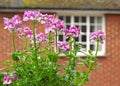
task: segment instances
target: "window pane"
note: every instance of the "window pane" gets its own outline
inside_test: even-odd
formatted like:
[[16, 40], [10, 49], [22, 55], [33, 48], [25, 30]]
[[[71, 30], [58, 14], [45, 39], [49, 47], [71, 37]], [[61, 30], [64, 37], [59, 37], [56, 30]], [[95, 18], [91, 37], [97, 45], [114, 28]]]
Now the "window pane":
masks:
[[95, 50], [95, 46], [94, 45], [90, 45], [90, 50]]
[[101, 25], [102, 21], [102, 17], [97, 17], [97, 23], [100, 23]]
[[81, 28], [82, 32], [86, 32], [86, 26], [81, 26]]
[[75, 41], [79, 42], [79, 37], [75, 37], [75, 39], [74, 37]]
[[95, 31], [95, 27], [94, 26], [90, 26], [90, 32], [94, 32]]
[[102, 51], [102, 44], [99, 44], [99, 51]]
[[102, 26], [98, 25], [97, 28], [97, 30], [101, 30], [102, 28]]
[[78, 28], [79, 28], [79, 25], [74, 25]]
[[69, 41], [71, 39], [67, 38], [66, 41]]
[[86, 35], [82, 35], [81, 38], [82, 36], [82, 42], [86, 42]]
[[63, 41], [63, 35], [59, 35], [59, 41]]
[[95, 22], [95, 18], [94, 17], [90, 17], [90, 23], [94, 23]]
[[77, 16], [74, 17], [74, 22], [79, 22], [79, 17]]
[[64, 20], [63, 16], [59, 16], [59, 19]]
[[86, 45], [82, 44], [82, 48], [85, 52], [86, 50]]
[[66, 25], [67, 29], [69, 29], [70, 25]]
[[66, 23], [70, 23], [70, 16], [66, 16]]
[[86, 17], [81, 17], [81, 19], [82, 23], [86, 23]]

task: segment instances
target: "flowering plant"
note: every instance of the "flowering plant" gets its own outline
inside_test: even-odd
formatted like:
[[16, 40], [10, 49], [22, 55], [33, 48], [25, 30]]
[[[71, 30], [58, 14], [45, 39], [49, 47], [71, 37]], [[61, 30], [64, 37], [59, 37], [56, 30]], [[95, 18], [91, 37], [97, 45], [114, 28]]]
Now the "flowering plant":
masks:
[[[22, 27], [22, 21], [19, 15], [16, 15], [10, 19], [4, 17], [4, 21], [5, 29], [8, 29], [12, 34], [12, 42], [14, 51], [11, 55], [11, 56], [14, 61], [14, 62], [12, 66], [14, 70], [12, 71], [7, 71], [4, 75], [3, 81], [3, 85], [18, 86], [83, 86], [89, 79], [89, 75], [93, 69], [94, 69], [97, 64], [96, 58], [99, 46], [99, 43], [103, 43], [105, 39], [105, 34], [100, 29], [98, 32], [94, 32], [90, 34], [90, 40], [97, 43], [95, 56], [92, 52], [92, 50], [90, 50], [86, 53], [82, 51], [81, 52], [86, 55], [86, 58], [82, 58], [78, 56], [77, 57], [77, 53], [81, 48], [81, 46], [77, 44], [74, 38], [79, 36], [80, 34], [80, 29], [75, 26], [71, 26], [70, 28], [66, 29], [66, 28], [63, 21], [58, 19], [59, 20], [55, 19], [55, 15], [42, 14], [40, 10], [38, 11], [25, 11], [23, 15], [23, 21], [31, 21], [33, 25], [32, 29], [29, 27]], [[22, 38], [29, 39], [29, 45], [27, 45], [26, 40], [25, 43], [24, 50], [17, 50], [15, 46], [14, 38], [14, 34], [15, 32], [19, 32], [19, 37]], [[46, 26], [45, 31], [45, 33], [37, 33], [36, 30], [36, 24], [43, 24]], [[58, 33], [59, 31], [63, 33], [64, 33], [66, 38], [70, 38], [68, 42], [64, 42], [58, 41]], [[68, 60], [65, 64], [61, 64], [57, 61], [59, 61], [61, 52], [65, 55]]]

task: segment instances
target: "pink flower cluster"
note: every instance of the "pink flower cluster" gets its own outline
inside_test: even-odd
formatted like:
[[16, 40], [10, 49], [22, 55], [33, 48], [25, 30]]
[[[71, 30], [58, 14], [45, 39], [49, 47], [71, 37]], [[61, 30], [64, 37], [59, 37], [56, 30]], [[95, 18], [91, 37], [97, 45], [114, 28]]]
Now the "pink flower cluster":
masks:
[[44, 42], [42, 41], [47, 41], [47, 37], [44, 33], [40, 33], [36, 35], [36, 42], [39, 43]]
[[19, 79], [18, 78], [15, 74], [11, 77], [7, 74], [4, 74], [3, 84], [11, 84], [13, 80], [14, 81]]
[[57, 44], [58, 44], [58, 48], [61, 50], [69, 52], [70, 51], [70, 47], [68, 43], [59, 41]]
[[78, 37], [80, 34], [80, 29], [75, 26], [71, 26], [70, 28], [65, 30], [65, 34], [66, 38], [73, 37]]
[[10, 19], [9, 19], [5, 17], [4, 18], [4, 25], [5, 27], [3, 28], [10, 30], [8, 31], [12, 31], [14, 28], [14, 31], [21, 31], [22, 29], [22, 23], [21, 19], [19, 15], [16, 15], [14, 16]]
[[58, 20], [54, 20], [47, 24], [46, 25], [46, 33], [49, 33], [51, 30], [51, 32], [55, 32], [55, 28], [56, 29], [59, 31], [63, 32], [66, 28], [64, 24], [64, 21], [63, 21], [59, 19]]
[[32, 38], [33, 34], [32, 36], [32, 31], [29, 27], [25, 27], [20, 33], [19, 35], [20, 39], [22, 36], [26, 36], [27, 37]]
[[90, 38], [91, 42], [100, 41], [98, 42], [103, 43], [106, 38], [106, 37], [105, 33], [101, 30], [100, 30], [96, 32], [92, 32], [90, 35]]
[[41, 24], [45, 24], [53, 20], [55, 17], [54, 15], [42, 14], [40, 10], [38, 11], [25, 11], [23, 17], [23, 21], [35, 20], [41, 23]]

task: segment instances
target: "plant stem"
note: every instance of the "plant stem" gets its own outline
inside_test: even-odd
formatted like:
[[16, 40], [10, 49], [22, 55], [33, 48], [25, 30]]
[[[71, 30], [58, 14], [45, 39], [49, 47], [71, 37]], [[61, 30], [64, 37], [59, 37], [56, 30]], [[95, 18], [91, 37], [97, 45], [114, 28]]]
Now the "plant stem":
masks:
[[34, 49], [35, 47], [34, 53], [36, 61], [36, 62], [37, 72], [38, 70], [38, 62], [37, 55], [36, 46], [37, 48], [36, 43], [36, 36], [35, 29], [36, 21], [34, 19], [33, 24], [33, 35], [34, 45]]
[[24, 36], [24, 41], [25, 43], [24, 46], [25, 51], [27, 47], [27, 40], [26, 36]]
[[36, 37], [35, 29], [36, 21], [33, 21], [33, 34], [34, 46], [36, 49], [36, 40], [35, 35]]
[[57, 35], [57, 30], [55, 30], [56, 34], [55, 34], [56, 46], [56, 54], [58, 50], [57, 43], [57, 39], [58, 41], [57, 37], [58, 33]]
[[99, 47], [99, 41], [97, 41], [96, 48], [95, 59], [97, 56], [97, 55]]
[[[86, 82], [84, 81], [88, 78], [88, 74], [89, 75], [94, 64], [90, 64], [90, 65], [86, 74], [82, 81], [82, 85]], [[99, 47], [99, 41], [97, 41], [96, 48], [95, 56], [93, 56], [95, 61], [96, 61], [96, 59]]]
[[15, 51], [16, 51], [14, 39], [14, 29], [12, 29], [12, 45], [15, 53]]
[[88, 54], [82, 51], [78, 51], [86, 55], [87, 57], [88, 55]]

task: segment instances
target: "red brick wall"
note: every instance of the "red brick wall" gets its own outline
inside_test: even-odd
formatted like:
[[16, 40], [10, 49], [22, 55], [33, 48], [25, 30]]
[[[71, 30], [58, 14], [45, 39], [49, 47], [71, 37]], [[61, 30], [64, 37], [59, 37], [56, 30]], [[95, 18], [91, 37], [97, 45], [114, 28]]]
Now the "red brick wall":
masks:
[[[95, 71], [93, 71], [90, 77], [91, 81], [85, 86], [120, 86], [120, 74], [119, 76], [120, 70], [120, 39], [120, 14], [115, 15], [111, 14], [107, 14], [105, 15], [106, 21], [106, 37], [107, 35], [106, 44], [106, 55], [107, 56], [98, 58], [98, 61], [100, 64]], [[17, 13], [0, 13], [0, 27], [1, 25], [0, 32], [0, 67], [3, 67], [4, 63], [4, 62], [6, 59], [10, 59], [11, 58], [9, 54], [13, 49], [12, 48], [11, 37], [11, 33], [9, 31], [5, 30], [3, 30], [3, 17], [8, 17], [10, 18], [15, 14]], [[21, 49], [22, 44], [22, 40], [16, 37], [15, 41], [17, 42], [17, 45], [16, 45], [18, 49]], [[25, 23], [24, 26], [31, 25], [30, 22], [29, 23]], [[22, 13], [18, 13], [21, 15], [22, 17]], [[40, 30], [41, 30], [40, 26], [39, 29]]]

